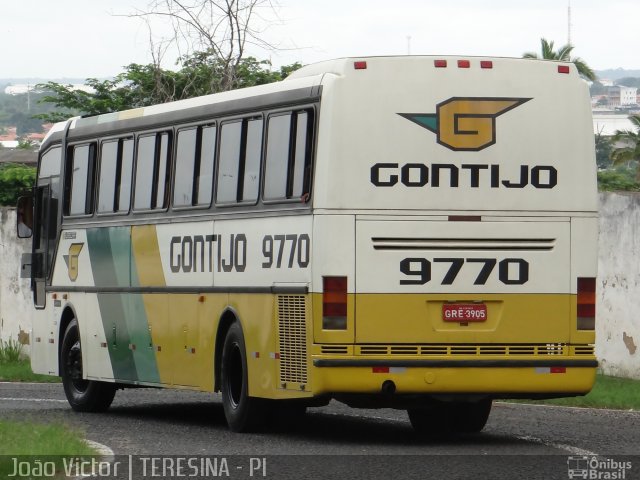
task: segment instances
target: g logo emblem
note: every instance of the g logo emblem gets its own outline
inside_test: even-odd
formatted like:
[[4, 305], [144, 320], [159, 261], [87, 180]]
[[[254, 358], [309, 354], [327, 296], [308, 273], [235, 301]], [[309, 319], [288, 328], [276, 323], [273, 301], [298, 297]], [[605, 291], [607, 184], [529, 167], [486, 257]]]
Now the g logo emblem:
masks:
[[69, 248], [68, 255], [64, 255], [64, 259], [66, 264], [67, 264], [69, 277], [72, 282], [75, 282], [78, 276], [78, 261], [79, 255], [85, 243], [72, 243]]
[[438, 104], [435, 114], [415, 114], [399, 113], [399, 115], [437, 134], [438, 143], [454, 151], [479, 151], [496, 143], [496, 118], [500, 115], [509, 111], [530, 100], [530, 98], [467, 98], [453, 97]]

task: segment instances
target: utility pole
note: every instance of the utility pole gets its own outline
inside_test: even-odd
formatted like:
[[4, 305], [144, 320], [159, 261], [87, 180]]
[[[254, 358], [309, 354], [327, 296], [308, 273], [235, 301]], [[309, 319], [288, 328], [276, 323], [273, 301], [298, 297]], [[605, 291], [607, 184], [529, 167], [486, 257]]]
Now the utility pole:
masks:
[[568, 39], [567, 43], [570, 47], [572, 45], [571, 38], [571, 26], [572, 28], [571, 19], [571, 7], [570, 0], [568, 0]]

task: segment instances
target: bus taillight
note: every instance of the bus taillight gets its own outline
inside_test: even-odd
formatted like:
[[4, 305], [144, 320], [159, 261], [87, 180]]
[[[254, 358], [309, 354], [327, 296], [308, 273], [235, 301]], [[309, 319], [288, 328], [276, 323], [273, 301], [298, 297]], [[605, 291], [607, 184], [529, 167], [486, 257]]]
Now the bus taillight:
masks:
[[332, 330], [345, 330], [347, 327], [347, 277], [323, 277], [323, 329]]
[[577, 330], [595, 330], [596, 295], [596, 278], [592, 277], [577, 278]]

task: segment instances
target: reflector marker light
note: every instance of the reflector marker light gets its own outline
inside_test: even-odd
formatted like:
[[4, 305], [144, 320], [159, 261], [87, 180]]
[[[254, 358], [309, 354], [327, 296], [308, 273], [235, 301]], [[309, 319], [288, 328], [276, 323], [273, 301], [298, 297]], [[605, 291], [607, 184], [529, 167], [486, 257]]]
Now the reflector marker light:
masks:
[[447, 66], [447, 60], [442, 60], [434, 60], [434, 66], [437, 68], [446, 68]]
[[577, 279], [577, 330], [595, 330], [596, 299], [596, 277], [585, 277]]
[[345, 330], [347, 327], [347, 277], [323, 277], [323, 329], [330, 330]]
[[558, 68], [558, 73], [567, 74], [571, 73], [570, 72], [570, 67], [566, 65], [559, 65]]
[[492, 61], [485, 61], [487, 60], [479, 62], [482, 69], [491, 69], [493, 68], [493, 64]]
[[457, 62], [458, 68], [470, 68], [470, 61], [468, 60], [458, 60]]
[[252, 358], [260, 358], [260, 352], [252, 352]]
[[355, 61], [354, 64], [354, 69], [358, 70], [367, 69], [367, 62], [365, 61]]
[[470, 221], [479, 222], [482, 220], [481, 216], [463, 215], [449, 215], [448, 217], [448, 221]]
[[407, 369], [406, 367], [390, 367], [379, 366], [375, 367], [372, 367], [372, 373], [394, 373], [398, 374], [400, 373], [404, 373], [408, 370]]
[[270, 358], [275, 360], [279, 360], [280, 358], [280, 353], [278, 352], [271, 352], [269, 355]]
[[566, 373], [566, 367], [562, 367], [556, 366], [558, 367], [536, 367], [535, 369], [536, 373], [543, 374], [562, 374]]

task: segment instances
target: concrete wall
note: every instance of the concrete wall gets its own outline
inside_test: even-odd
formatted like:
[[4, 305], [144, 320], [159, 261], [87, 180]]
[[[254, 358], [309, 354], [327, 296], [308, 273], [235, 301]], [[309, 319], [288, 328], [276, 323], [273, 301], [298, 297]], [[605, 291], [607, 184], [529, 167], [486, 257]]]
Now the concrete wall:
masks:
[[[600, 361], [602, 370], [608, 374], [640, 379], [640, 194], [600, 194], [600, 207], [599, 273], [597, 299], [597, 338], [596, 353]], [[28, 336], [33, 316], [32, 298], [28, 280], [19, 279], [20, 255], [30, 248], [30, 240], [18, 240], [15, 234], [15, 209], [1, 208], [0, 216], [0, 339], [6, 340], [19, 338], [22, 343], [28, 344]]]
[[16, 209], [3, 207], [0, 210], [0, 339], [6, 341], [10, 339], [18, 340], [24, 345], [23, 350], [27, 355], [29, 351], [29, 333], [34, 312], [29, 279], [20, 279], [20, 260], [22, 253], [30, 251], [31, 245], [31, 239], [18, 239], [16, 235]]
[[600, 228], [597, 297], [596, 342], [596, 354], [605, 373], [612, 375], [640, 379], [640, 194], [604, 194], [600, 194]]

